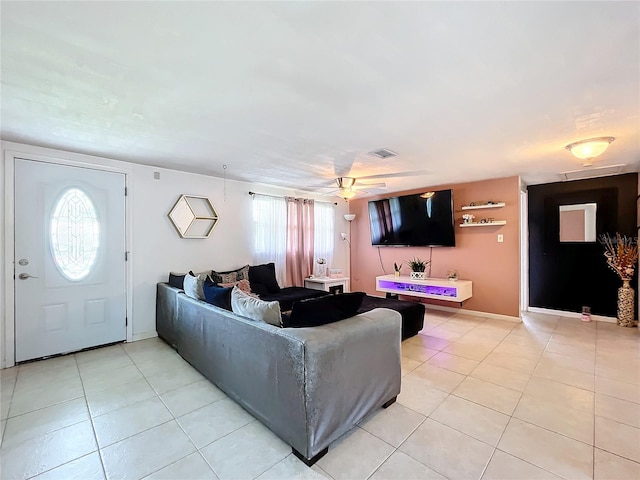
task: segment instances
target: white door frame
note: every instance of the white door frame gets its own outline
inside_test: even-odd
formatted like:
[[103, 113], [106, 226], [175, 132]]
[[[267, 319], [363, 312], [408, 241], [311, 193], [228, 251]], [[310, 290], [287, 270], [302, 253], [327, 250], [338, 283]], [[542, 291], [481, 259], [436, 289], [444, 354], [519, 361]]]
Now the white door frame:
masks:
[[[4, 317], [0, 321], [0, 345], [3, 354], [0, 360], [0, 368], [7, 368], [15, 365], [15, 303], [14, 299], [15, 281], [14, 277], [15, 251], [14, 237], [15, 233], [15, 188], [14, 179], [16, 158], [55, 164], [87, 168], [124, 174], [128, 196], [125, 199], [125, 247], [128, 252], [132, 251], [133, 215], [133, 192], [131, 187], [133, 170], [132, 166], [128, 167], [122, 162], [66, 152], [51, 152], [43, 148], [3, 142], [4, 156], [4, 247], [3, 253], [4, 265]], [[133, 263], [129, 254], [129, 260], [126, 265], [125, 272], [126, 306], [127, 317], [126, 338], [128, 342], [132, 341], [133, 335], [133, 324], [131, 316], [133, 309]]]
[[528, 230], [528, 193], [526, 185], [521, 182], [521, 188], [519, 193], [520, 215], [520, 311], [525, 312], [529, 310], [529, 253]]

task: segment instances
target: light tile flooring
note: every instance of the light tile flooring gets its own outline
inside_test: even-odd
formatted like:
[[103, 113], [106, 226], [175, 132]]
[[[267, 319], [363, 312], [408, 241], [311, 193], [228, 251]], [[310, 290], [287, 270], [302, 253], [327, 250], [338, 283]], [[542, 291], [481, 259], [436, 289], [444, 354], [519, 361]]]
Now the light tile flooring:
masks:
[[386, 410], [378, 410], [332, 445], [328, 454], [310, 470], [291, 455], [291, 449], [157, 339], [110, 347], [29, 364], [1, 371], [1, 478], [84, 479], [216, 479], [327, 479], [551, 479], [555, 478], [640, 479], [640, 338], [638, 330], [602, 323], [583, 324], [578, 320], [531, 314], [520, 324], [428, 311], [421, 334], [403, 343], [403, 383], [398, 402]]

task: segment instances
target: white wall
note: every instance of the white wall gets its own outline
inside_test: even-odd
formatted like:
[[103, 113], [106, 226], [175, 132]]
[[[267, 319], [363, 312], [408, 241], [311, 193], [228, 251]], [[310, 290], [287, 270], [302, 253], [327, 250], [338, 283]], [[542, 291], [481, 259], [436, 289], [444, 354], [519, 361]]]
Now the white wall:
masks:
[[[130, 324], [129, 341], [155, 336], [155, 302], [156, 282], [167, 280], [169, 271], [184, 272], [190, 270], [199, 271], [211, 269], [222, 270], [234, 269], [252, 263], [252, 199], [248, 191], [277, 195], [294, 195], [292, 191], [276, 187], [229, 180], [225, 181], [220, 178], [122, 162], [115, 160], [11, 143], [3, 141], [2, 148], [5, 159], [0, 172], [2, 189], [0, 215], [7, 214], [0, 218], [7, 234], [0, 237], [0, 251], [4, 252], [3, 273], [0, 283], [0, 299], [4, 320], [1, 330], [2, 366], [12, 365], [13, 323], [13, 307], [11, 299], [13, 295], [13, 212], [12, 161], [17, 152], [24, 158], [57, 160], [64, 163], [97, 165], [123, 171], [127, 174], [128, 196], [130, 266], [131, 296], [129, 318]], [[208, 196], [219, 216], [219, 221], [208, 239], [181, 239], [166, 216], [181, 193]], [[337, 198], [336, 215], [335, 247], [333, 266], [348, 272], [348, 245], [340, 239], [340, 232], [347, 231], [348, 226], [343, 217], [349, 207], [345, 202]], [[330, 201], [332, 197], [315, 197], [322, 201]], [[160, 172], [160, 180], [154, 180], [154, 172]]]

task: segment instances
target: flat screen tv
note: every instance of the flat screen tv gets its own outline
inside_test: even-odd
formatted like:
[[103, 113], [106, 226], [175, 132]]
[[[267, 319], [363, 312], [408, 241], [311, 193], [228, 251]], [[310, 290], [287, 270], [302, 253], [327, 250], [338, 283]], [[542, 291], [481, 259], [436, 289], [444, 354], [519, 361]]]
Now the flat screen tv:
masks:
[[395, 197], [372, 201], [368, 202], [372, 246], [446, 246], [450, 247], [455, 246], [455, 240], [452, 189]]

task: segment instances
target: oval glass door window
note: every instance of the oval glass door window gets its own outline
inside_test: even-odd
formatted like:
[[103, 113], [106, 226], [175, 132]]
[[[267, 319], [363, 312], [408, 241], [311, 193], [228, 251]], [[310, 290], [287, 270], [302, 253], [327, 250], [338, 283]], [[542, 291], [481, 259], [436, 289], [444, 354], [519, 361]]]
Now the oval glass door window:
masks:
[[100, 243], [100, 227], [93, 202], [83, 191], [77, 188], [70, 188], [62, 194], [55, 206], [50, 225], [50, 241], [52, 256], [57, 267], [64, 277], [73, 281], [78, 281], [87, 277], [95, 264]]

